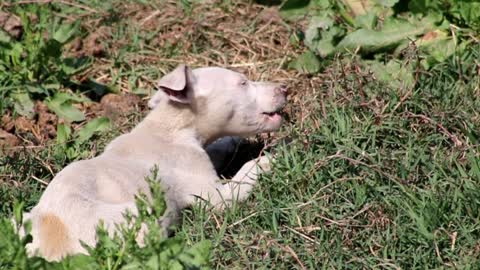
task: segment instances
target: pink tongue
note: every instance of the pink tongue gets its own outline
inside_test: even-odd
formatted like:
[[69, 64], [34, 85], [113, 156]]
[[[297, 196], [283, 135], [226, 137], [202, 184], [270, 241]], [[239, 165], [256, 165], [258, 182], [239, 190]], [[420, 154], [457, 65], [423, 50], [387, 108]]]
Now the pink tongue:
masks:
[[280, 121], [281, 119], [281, 118], [280, 114], [274, 113], [276, 114], [274, 114], [270, 116], [269, 117], [270, 120], [275, 121]]

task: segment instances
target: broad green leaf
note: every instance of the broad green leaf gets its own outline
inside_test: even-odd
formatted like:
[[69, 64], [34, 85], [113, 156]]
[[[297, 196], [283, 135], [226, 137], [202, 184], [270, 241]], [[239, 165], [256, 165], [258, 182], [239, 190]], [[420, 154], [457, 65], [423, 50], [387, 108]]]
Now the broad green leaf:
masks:
[[358, 16], [365, 14], [375, 5], [375, 1], [373, 0], [343, 0], [342, 2], [348, 7], [355, 17]]
[[343, 30], [333, 25], [334, 21], [327, 14], [323, 14], [325, 15], [313, 17], [310, 22], [305, 34], [305, 43], [312, 51], [316, 52], [319, 56], [325, 57], [329, 55], [335, 51], [335, 47], [334, 40], [343, 34]]
[[81, 102], [88, 101], [88, 99], [84, 98], [77, 97], [73, 95], [66, 93], [57, 93], [51, 98], [47, 99], [46, 103], [48, 108], [52, 111], [56, 113], [59, 117], [71, 122], [76, 122], [85, 120], [85, 117], [83, 113], [72, 105], [73, 102]]
[[77, 122], [85, 120], [85, 117], [83, 113], [79, 110], [73, 106], [71, 102], [60, 103], [52, 102], [47, 102], [47, 105], [49, 109], [56, 113], [59, 117], [71, 122]]
[[195, 265], [207, 265], [209, 264], [209, 260], [211, 247], [211, 242], [206, 240], [199, 242], [194, 245], [190, 247], [186, 254], [184, 253], [182, 257], [182, 261], [188, 263], [186, 264]]
[[293, 20], [303, 18], [310, 13], [317, 14], [324, 11], [329, 10], [331, 4], [329, 0], [286, 0], [282, 5], [279, 10], [282, 17], [289, 20]]
[[355, 22], [355, 26], [359, 28], [364, 28], [369, 30], [373, 30], [377, 23], [378, 18], [375, 12], [368, 12], [368, 13], [355, 17], [354, 22]]
[[320, 71], [320, 62], [318, 58], [313, 52], [309, 51], [307, 51], [301, 55], [295, 60], [289, 64], [289, 67], [292, 68], [296, 69], [298, 72], [303, 73], [311, 74], [316, 73]]
[[83, 70], [89, 66], [90, 64], [90, 60], [86, 58], [79, 58], [81, 59], [75, 58], [65, 58], [62, 62], [61, 68], [63, 72], [67, 75], [72, 75], [77, 73]]
[[17, 92], [11, 94], [11, 98], [13, 98], [15, 102], [14, 107], [15, 111], [21, 115], [29, 117], [33, 117], [34, 113], [34, 104], [30, 97], [28, 93], [24, 92]]
[[332, 7], [332, 4], [330, 0], [312, 0], [310, 3], [312, 7], [313, 8], [317, 9], [321, 9], [325, 10]]
[[280, 9], [280, 13], [284, 18], [291, 19], [300, 16], [304, 16], [307, 12], [309, 7], [310, 1], [311, 0], [288, 0], [283, 3], [283, 4]]
[[321, 31], [320, 35], [321, 39], [316, 42], [307, 42], [310, 44], [309, 48], [313, 50], [319, 55], [322, 57], [326, 57], [331, 55], [335, 52], [336, 48], [336, 40], [340, 38], [344, 34], [344, 30], [338, 27], [334, 26], [325, 31]]
[[25, 85], [25, 89], [26, 88], [28, 93], [46, 93], [46, 91], [39, 85]]
[[135, 87], [131, 89], [132, 93], [137, 95], [144, 96], [148, 95], [150, 93], [150, 89], [140, 88]]
[[[333, 25], [334, 21], [328, 16], [314, 16], [316, 17], [312, 17], [307, 28], [305, 32], [305, 41], [311, 44], [312, 43], [316, 41], [321, 39], [319, 31], [324, 30], [328, 30], [330, 26], [331, 28]], [[309, 46], [308, 43], [307, 46]]]
[[71, 40], [74, 36], [78, 30], [80, 23], [79, 21], [74, 22], [76, 23], [70, 24], [64, 24], [59, 27], [53, 35], [53, 39], [57, 41], [61, 44], [64, 44]]
[[435, 0], [415, 0], [413, 1], [409, 1], [408, 6], [409, 10], [414, 13], [424, 13], [429, 12], [433, 10], [439, 10], [441, 6], [441, 1]]
[[185, 268], [180, 262], [174, 259], [171, 259], [170, 262], [169, 262], [167, 267], [163, 267], [159, 269], [163, 269], [162, 268], [164, 269], [173, 270], [184, 270]]
[[395, 20], [389, 20], [380, 31], [364, 29], [357, 30], [346, 35], [338, 45], [338, 50], [346, 50], [355, 51], [358, 47], [362, 53], [370, 53], [382, 50], [388, 50], [393, 49], [401, 42], [410, 37], [412, 38], [425, 32], [427, 27], [416, 26], [405, 21]]
[[459, 47], [453, 39], [443, 39], [435, 43], [430, 46], [422, 48], [422, 51], [426, 53], [427, 57], [424, 59], [422, 59], [422, 63], [426, 69], [429, 69], [433, 64], [443, 62], [446, 60], [456, 52], [462, 52], [465, 47], [463, 42]]
[[450, 36], [448, 32], [439, 30], [435, 30], [427, 33], [421, 38], [416, 41], [416, 44], [420, 51], [427, 55], [422, 60], [422, 64], [427, 70], [433, 64], [445, 61], [445, 60], [456, 52], [461, 52], [464, 48], [464, 43], [457, 47], [457, 43], [454, 38]]
[[[59, 91], [59, 90], [61, 86], [59, 83], [52, 83], [48, 84], [44, 84], [43, 83], [42, 88], [50, 91], [55, 92]], [[47, 92], [43, 90], [43, 93], [45, 93]]]
[[56, 102], [62, 103], [70, 101], [77, 103], [86, 102], [91, 102], [91, 100], [85, 97], [77, 95], [71, 93], [63, 92], [58, 92], [54, 95], [53, 99]]
[[399, 61], [395, 60], [391, 60], [386, 64], [376, 61], [365, 61], [366, 64], [368, 64], [368, 68], [371, 70], [377, 79], [385, 83], [394, 89], [410, 89], [414, 84], [413, 68], [412, 65], [404, 66]]
[[1, 29], [0, 30], [0, 43], [4, 43], [7, 44], [11, 42], [11, 38], [6, 32]]
[[24, 48], [22, 44], [20, 43], [16, 43], [11, 47], [13, 48], [9, 51], [10, 53], [11, 60], [14, 66], [20, 66], [22, 63], [22, 55], [24, 52]]
[[147, 266], [148, 269], [160, 269], [159, 260], [158, 255], [154, 254], [153, 257], [152, 255], [148, 261], [146, 261], [145, 266]]
[[88, 122], [78, 133], [78, 137], [76, 141], [78, 143], [82, 143], [91, 138], [95, 133], [106, 130], [111, 127], [111, 123], [109, 119], [105, 117], [99, 117]]
[[[95, 259], [91, 256], [90, 256], [83, 254], [77, 254], [77, 255], [69, 257], [69, 259], [68, 263], [69, 263], [71, 267], [67, 269], [94, 269], [96, 265], [95, 264]], [[65, 266], [61, 267], [58, 267], [58, 269], [65, 269]]]
[[57, 137], [56, 139], [58, 144], [65, 144], [68, 140], [69, 139], [71, 134], [71, 127], [65, 124], [58, 124], [57, 129]]
[[[133, 270], [142, 269], [143, 266], [144, 268], [145, 263], [141, 263], [136, 261], [129, 263], [128, 264], [123, 266], [121, 269], [124, 270]], [[155, 268], [149, 268], [152, 269], [157, 269]]]
[[392, 7], [397, 3], [400, 1], [398, 0], [377, 0], [375, 1], [385, 7]]
[[[418, 39], [415, 43], [420, 49], [431, 54], [441, 62], [455, 51], [455, 40], [451, 37], [450, 37], [448, 33], [438, 30], [434, 30], [436, 31], [431, 31], [425, 34], [422, 38]], [[451, 42], [453, 44], [453, 48], [450, 46], [447, 46], [451, 48], [446, 48], [445, 45]]]
[[450, 10], [450, 14], [458, 20], [463, 23], [469, 26], [478, 30], [480, 29], [480, 1], [456, 1], [453, 5]]

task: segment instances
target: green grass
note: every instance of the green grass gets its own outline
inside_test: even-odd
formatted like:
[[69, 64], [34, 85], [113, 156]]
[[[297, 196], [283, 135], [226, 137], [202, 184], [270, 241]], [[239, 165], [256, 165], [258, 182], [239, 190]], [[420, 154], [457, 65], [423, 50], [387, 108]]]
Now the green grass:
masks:
[[[224, 214], [213, 214], [197, 207], [185, 214], [181, 233], [193, 243], [205, 238], [214, 239], [214, 262], [217, 268], [254, 269], [363, 269], [431, 269], [442, 268], [475, 269], [479, 266], [480, 161], [478, 139], [480, 135], [478, 114], [480, 84], [474, 60], [480, 57], [477, 46], [463, 55], [457, 55], [446, 63], [435, 67], [429, 74], [421, 75], [411, 95], [399, 105], [405, 91], [389, 88], [368, 77], [367, 73], [354, 73], [355, 62], [340, 60], [330, 68], [318, 90], [322, 97], [321, 101], [327, 113], [324, 117], [319, 101], [313, 101], [313, 110], [301, 129], [295, 122], [284, 130], [292, 141], [275, 146], [276, 160], [273, 172], [262, 177], [254, 194], [248, 202]], [[362, 82], [364, 94], [360, 95], [358, 82]]]
[[[356, 56], [341, 55], [323, 65], [323, 71], [312, 78], [304, 76], [297, 80], [311, 80], [313, 87], [296, 90], [289, 121], [280, 133], [281, 141], [269, 150], [276, 156], [273, 171], [262, 176], [251, 197], [222, 213], [216, 212], [201, 203], [183, 211], [183, 219], [176, 229], [176, 237], [168, 243], [151, 235], [153, 242], [143, 249], [136, 247], [128, 231], [124, 239], [108, 240], [103, 234], [102, 243], [91, 258], [73, 257], [60, 264], [48, 264], [38, 258], [26, 259], [22, 247], [25, 243], [16, 238], [4, 218], [0, 226], [0, 269], [73, 269], [88, 265], [93, 269], [117, 269], [130, 263], [145, 262], [145, 269], [156, 269], [157, 254], [175, 245], [187, 253], [191, 246], [198, 260], [208, 257], [206, 250], [210, 250], [212, 269], [477, 269], [480, 262], [480, 84], [479, 70], [480, 46], [474, 44], [461, 53], [452, 56], [428, 70], [418, 69], [414, 75], [416, 82], [414, 88], [392, 87], [400, 82], [389, 84], [374, 77], [368, 66]], [[212, 45], [205, 41], [203, 34], [194, 33], [177, 46], [154, 47], [153, 37], [168, 30], [161, 28], [157, 34], [138, 28], [122, 15], [118, 2], [90, 1], [97, 11], [87, 17], [102, 20], [101, 25], [111, 25], [111, 38], [103, 40], [107, 54], [92, 66], [93, 72], [100, 71], [108, 74], [108, 91], [120, 91], [126, 82], [130, 91], [143, 92], [149, 88], [145, 78], [155, 79], [176, 63], [158, 63], [159, 59], [184, 57], [178, 47], [199, 40], [198, 47], [190, 50], [207, 51]], [[0, 155], [0, 217], [9, 218], [14, 213], [14, 201], [23, 201], [26, 211], [36, 204], [45, 185], [59, 170], [74, 160], [88, 158], [99, 154], [107, 142], [141, 120], [141, 112], [130, 116], [128, 124], [97, 133], [88, 141], [76, 144], [72, 141], [29, 147], [10, 156]], [[204, 16], [192, 12], [192, 6], [179, 4], [186, 18]], [[88, 13], [85, 9], [69, 6], [68, 12], [76, 15]], [[138, 56], [153, 56], [152, 64]], [[236, 8], [224, 3], [226, 13]], [[70, 147], [74, 153], [67, 156], [64, 151]], [[75, 91], [63, 85], [61, 91]], [[204, 240], [211, 241], [211, 248], [206, 245]], [[135, 4], [145, 7], [156, 4]]]

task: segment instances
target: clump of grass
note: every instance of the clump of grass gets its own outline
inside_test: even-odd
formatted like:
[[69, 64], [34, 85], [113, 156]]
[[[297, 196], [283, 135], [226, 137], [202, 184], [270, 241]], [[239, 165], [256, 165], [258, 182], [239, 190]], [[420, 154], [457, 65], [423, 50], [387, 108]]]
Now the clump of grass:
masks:
[[316, 88], [320, 99], [308, 100], [309, 108], [303, 108], [310, 113], [300, 125], [291, 125], [285, 130], [292, 142], [279, 144], [276, 148], [276, 159], [273, 171], [263, 176], [253, 197], [248, 203], [221, 215], [196, 207], [184, 217], [184, 226], [180, 233], [193, 242], [208, 236], [214, 241], [214, 264], [222, 268], [305, 269], [336, 268], [402, 269], [454, 267], [459, 268], [475, 268], [480, 259], [478, 221], [480, 186], [480, 156], [477, 142], [480, 134], [474, 127], [478, 126], [479, 81], [475, 61], [479, 58], [477, 47], [453, 57], [447, 62], [434, 67], [431, 72], [420, 75], [414, 89], [391, 88], [378, 80], [351, 58], [340, 57], [322, 76], [323, 80]]

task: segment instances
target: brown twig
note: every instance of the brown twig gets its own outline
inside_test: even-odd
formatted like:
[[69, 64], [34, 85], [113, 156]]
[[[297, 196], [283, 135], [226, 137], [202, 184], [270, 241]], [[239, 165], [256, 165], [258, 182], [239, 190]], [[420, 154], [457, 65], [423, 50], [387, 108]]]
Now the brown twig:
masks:
[[456, 147], [461, 147], [463, 144], [463, 142], [455, 135], [450, 132], [441, 124], [436, 122], [432, 119], [424, 115], [416, 114], [414, 114], [410, 112], [408, 112], [407, 116], [410, 117], [415, 118], [419, 118], [423, 120], [424, 121], [437, 126], [437, 128], [439, 128], [443, 134], [447, 136], [453, 142]]

